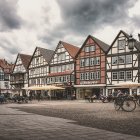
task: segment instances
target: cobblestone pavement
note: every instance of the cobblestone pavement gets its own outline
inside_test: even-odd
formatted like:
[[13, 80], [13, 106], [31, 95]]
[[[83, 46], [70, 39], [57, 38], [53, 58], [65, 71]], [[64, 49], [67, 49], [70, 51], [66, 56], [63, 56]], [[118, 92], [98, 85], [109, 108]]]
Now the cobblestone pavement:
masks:
[[[82, 126], [73, 123], [77, 123], [75, 121], [59, 118], [53, 117], [49, 117], [46, 115], [37, 115], [40, 113], [28, 113], [24, 111], [20, 111], [19, 109], [15, 109], [18, 107], [26, 109], [28, 108], [32, 109], [36, 108], [36, 110], [39, 110], [44, 111], [50, 108], [55, 109], [61, 109], [66, 108], [69, 110], [78, 110], [76, 111], [86, 110], [90, 111], [90, 108], [94, 107], [93, 106], [93, 104], [90, 104], [82, 102], [57, 102], [51, 101], [53, 102], [44, 102], [28, 104], [14, 104], [0, 105], [0, 140], [53, 140], [92, 140], [96, 139], [103, 140], [105, 139], [110, 140], [139, 140], [140, 138], [135, 136], [118, 133], [108, 131], [100, 129]], [[137, 114], [139, 110], [136, 110], [135, 116]], [[96, 112], [94, 109], [93, 113]], [[41, 108], [43, 109], [45, 110], [41, 110]], [[97, 105], [100, 106], [100, 104]]]

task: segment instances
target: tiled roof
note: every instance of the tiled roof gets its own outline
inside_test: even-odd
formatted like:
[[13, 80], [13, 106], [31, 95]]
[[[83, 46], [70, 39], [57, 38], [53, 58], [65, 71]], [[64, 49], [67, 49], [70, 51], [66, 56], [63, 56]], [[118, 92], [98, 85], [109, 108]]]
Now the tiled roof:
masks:
[[[12, 70], [13, 66], [14, 65], [9, 63], [4, 59], [0, 59], [0, 66], [4, 71], [6, 73], [10, 73]], [[8, 71], [6, 70], [9, 69]]]
[[60, 40], [60, 44], [61, 42], [64, 47], [68, 52], [71, 56], [71, 57], [75, 58], [75, 57], [79, 50], [79, 47], [77, 47], [68, 43], [61, 41]]
[[23, 54], [19, 54], [23, 65], [27, 71], [27, 68], [31, 59], [32, 56], [30, 55]]
[[44, 59], [49, 63], [54, 52], [53, 50], [45, 49], [46, 48], [37, 47], [42, 55], [43, 55]]
[[101, 47], [104, 52], [107, 52], [110, 46], [104, 42], [90, 35], [93, 40]]
[[138, 41], [135, 42], [135, 46], [140, 52], [140, 42]]
[[52, 73], [48, 74], [48, 77], [58, 76], [69, 75], [74, 71], [67, 71], [65, 72]]

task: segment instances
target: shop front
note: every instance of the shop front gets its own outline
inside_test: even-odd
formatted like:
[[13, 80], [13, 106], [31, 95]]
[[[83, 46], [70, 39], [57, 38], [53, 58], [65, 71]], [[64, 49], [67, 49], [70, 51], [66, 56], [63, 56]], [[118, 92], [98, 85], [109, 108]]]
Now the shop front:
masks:
[[101, 94], [105, 95], [105, 91], [106, 85], [104, 84], [98, 84], [96, 85], [77, 85], [73, 86], [76, 88], [76, 99], [84, 99], [88, 97], [90, 97], [94, 95], [96, 95], [97, 99], [100, 95]]

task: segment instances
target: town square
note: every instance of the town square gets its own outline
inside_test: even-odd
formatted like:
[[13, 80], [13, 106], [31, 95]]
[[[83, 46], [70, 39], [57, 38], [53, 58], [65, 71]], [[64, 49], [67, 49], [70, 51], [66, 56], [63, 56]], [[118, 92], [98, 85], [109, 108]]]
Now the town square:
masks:
[[31, 0], [27, 1], [23, 0], [0, 0], [0, 93], [0, 140], [60, 140], [95, 140], [100, 140], [104, 139], [113, 140], [135, 140], [140, 139], [140, 31], [139, 27], [140, 23], [140, 0], [128, 1], [123, 0], [119, 1], [107, 0], [66, 0], [40, 0]]

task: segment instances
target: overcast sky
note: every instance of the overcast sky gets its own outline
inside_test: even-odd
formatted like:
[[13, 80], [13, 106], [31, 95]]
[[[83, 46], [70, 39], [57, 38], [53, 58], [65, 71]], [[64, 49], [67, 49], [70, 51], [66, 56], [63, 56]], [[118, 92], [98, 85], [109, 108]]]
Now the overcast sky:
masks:
[[140, 0], [0, 0], [0, 58], [4, 58], [8, 60], [14, 62], [17, 54], [18, 53], [32, 54], [36, 46], [38, 46], [50, 49], [55, 49], [60, 39], [61, 40], [80, 47], [88, 35], [90, 34], [96, 37], [109, 44], [111, 44], [113, 40], [119, 31], [119, 30], [123, 30], [129, 34], [133, 34], [136, 39], [139, 32], [140, 34]]

